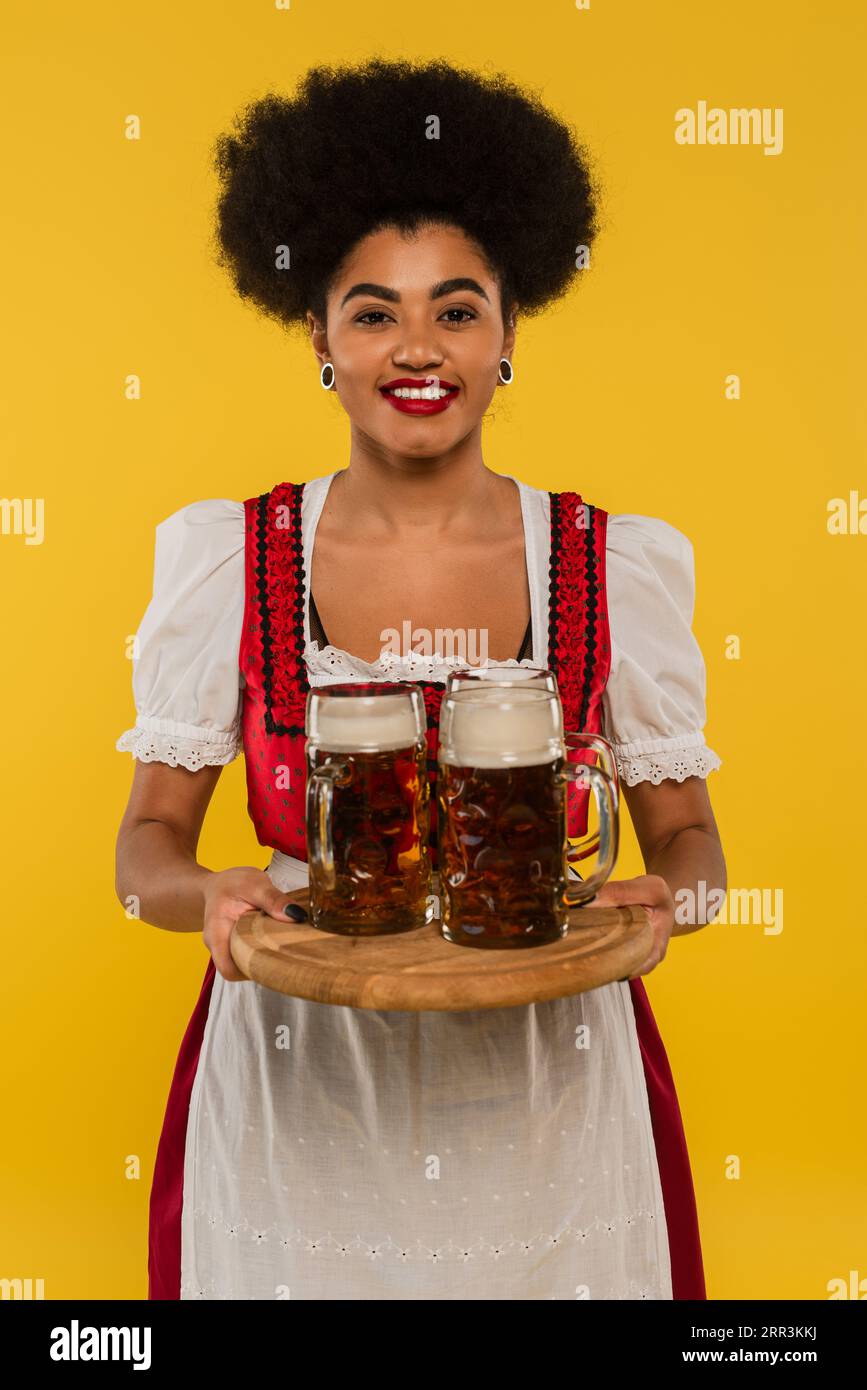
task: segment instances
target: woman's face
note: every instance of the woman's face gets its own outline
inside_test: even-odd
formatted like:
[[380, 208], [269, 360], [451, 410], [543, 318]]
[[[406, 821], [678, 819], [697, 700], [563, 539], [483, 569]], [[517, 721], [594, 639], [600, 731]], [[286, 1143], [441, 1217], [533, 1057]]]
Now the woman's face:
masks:
[[[500, 358], [511, 355], [515, 336], [514, 325], [503, 322], [499, 287], [471, 240], [458, 228], [436, 226], [409, 238], [390, 227], [370, 234], [350, 253], [327, 299], [327, 329], [308, 313], [312, 341], [320, 364], [330, 360], [334, 369], [334, 387], [354, 427], [381, 449], [404, 457], [424, 458], [443, 454], [477, 429], [497, 387]], [[425, 389], [428, 399], [402, 400], [386, 388], [407, 380], [416, 384], [409, 390]]]

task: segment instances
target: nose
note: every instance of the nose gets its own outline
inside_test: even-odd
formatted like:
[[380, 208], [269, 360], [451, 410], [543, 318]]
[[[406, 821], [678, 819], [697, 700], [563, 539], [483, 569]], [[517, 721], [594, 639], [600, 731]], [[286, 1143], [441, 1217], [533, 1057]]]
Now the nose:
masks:
[[418, 342], [411, 346], [406, 345], [395, 350], [392, 356], [395, 365], [416, 372], [432, 371], [441, 366], [444, 359], [443, 354], [430, 345], [424, 345]]
[[406, 318], [403, 324], [404, 331], [400, 342], [395, 345], [392, 356], [395, 364], [416, 372], [432, 370], [442, 365], [445, 355], [438, 343], [437, 326], [430, 323], [426, 318], [413, 322]]

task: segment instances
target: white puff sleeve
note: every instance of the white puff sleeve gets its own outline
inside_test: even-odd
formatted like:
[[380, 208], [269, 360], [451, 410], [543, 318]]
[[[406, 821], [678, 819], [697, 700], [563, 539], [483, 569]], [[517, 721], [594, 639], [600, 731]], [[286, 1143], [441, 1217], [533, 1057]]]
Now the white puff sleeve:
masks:
[[156, 526], [153, 595], [139, 626], [132, 678], [137, 722], [120, 736], [115, 747], [144, 762], [159, 761], [191, 770], [230, 763], [241, 750], [240, 711], [243, 680], [238, 664], [245, 598], [245, 517], [243, 504], [225, 499], [209, 499], [184, 506]]
[[607, 519], [606, 574], [612, 663], [603, 699], [603, 731], [614, 747], [620, 776], [627, 786], [648, 780], [657, 784], [667, 777], [682, 782], [688, 775], [705, 777], [722, 762], [704, 741], [706, 678], [704, 658], [692, 630], [695, 594], [694, 548], [686, 535], [662, 519], [634, 514], [614, 514]]

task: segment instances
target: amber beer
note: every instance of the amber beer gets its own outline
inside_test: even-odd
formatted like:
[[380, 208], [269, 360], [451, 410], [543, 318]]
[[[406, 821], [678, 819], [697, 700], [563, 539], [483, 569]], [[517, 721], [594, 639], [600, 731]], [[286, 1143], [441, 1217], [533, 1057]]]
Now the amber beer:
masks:
[[[443, 896], [443, 935], [452, 942], [483, 948], [528, 946], [556, 941], [568, 931], [568, 910], [589, 900], [612, 872], [617, 850], [617, 807], [611, 778], [599, 768], [568, 762], [562, 726], [562, 709], [555, 692], [537, 688], [449, 692], [443, 699], [440, 718], [438, 790], [439, 864]], [[593, 876], [577, 883], [568, 878], [567, 855], [569, 849], [566, 790], [571, 781], [591, 787], [599, 805], [599, 864]]]
[[426, 717], [420, 692], [413, 686], [395, 683], [325, 685], [309, 692], [307, 708], [307, 843], [310, 879], [311, 918], [316, 927], [349, 935], [368, 935], [406, 931], [423, 925], [432, 915], [431, 872], [428, 842], [430, 788], [427, 773]]

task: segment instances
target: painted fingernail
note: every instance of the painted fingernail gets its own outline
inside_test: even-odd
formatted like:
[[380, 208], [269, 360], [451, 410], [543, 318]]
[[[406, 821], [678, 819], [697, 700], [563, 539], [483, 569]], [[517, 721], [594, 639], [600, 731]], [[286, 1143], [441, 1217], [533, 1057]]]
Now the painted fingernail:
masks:
[[284, 905], [284, 911], [287, 916], [294, 921], [299, 922], [308, 920], [308, 915], [306, 910], [302, 906], [290, 902]]

